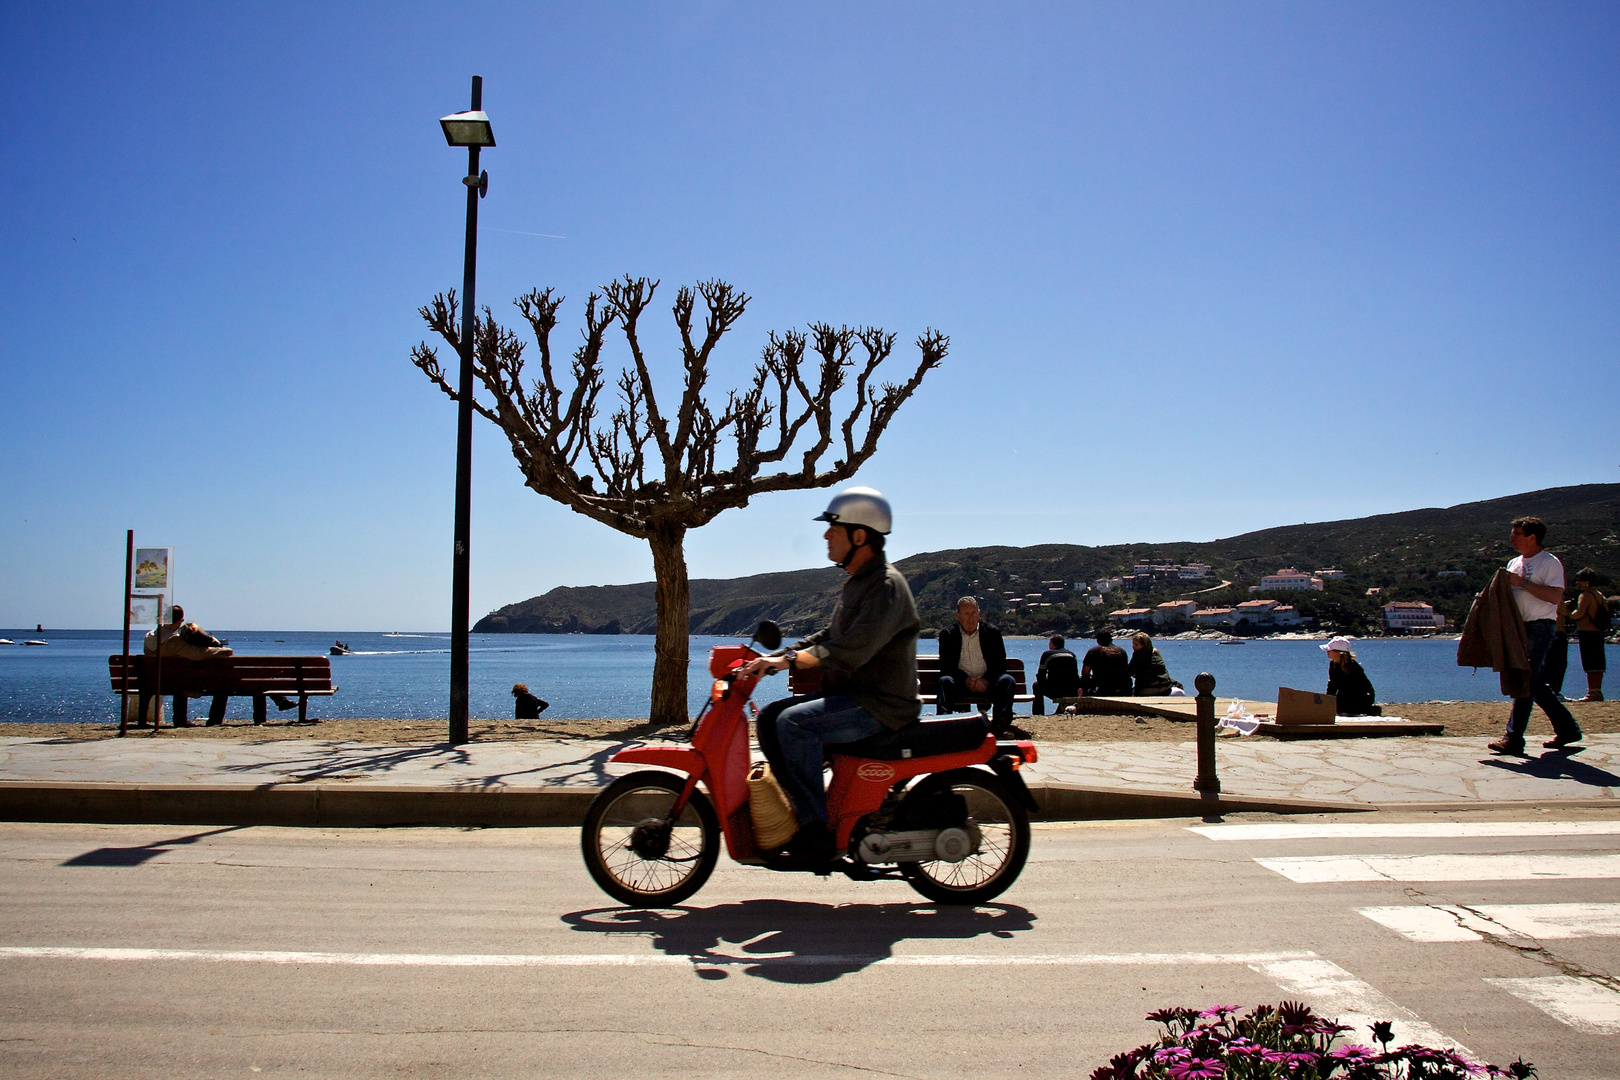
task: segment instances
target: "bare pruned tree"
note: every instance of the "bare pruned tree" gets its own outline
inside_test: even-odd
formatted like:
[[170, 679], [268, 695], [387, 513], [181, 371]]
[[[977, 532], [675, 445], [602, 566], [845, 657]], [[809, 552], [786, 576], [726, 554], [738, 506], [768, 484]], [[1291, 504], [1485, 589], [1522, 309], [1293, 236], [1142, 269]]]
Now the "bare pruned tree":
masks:
[[[550, 289], [532, 291], [514, 302], [533, 332], [541, 372], [524, 386], [526, 342], [496, 322], [488, 306], [474, 322], [474, 371], [491, 399], [475, 398], [473, 408], [505, 431], [528, 487], [621, 532], [649, 541], [657, 579], [656, 655], [650, 718], [659, 725], [686, 721], [690, 589], [683, 545], [686, 533], [760, 493], [825, 487], [852, 476], [871, 455], [896, 412], [947, 354], [949, 338], [929, 328], [916, 340], [920, 361], [905, 383], [873, 382], [879, 367], [892, 353], [896, 335], [872, 327], [852, 328], [813, 323], [808, 332], [770, 333], [748, 387], [727, 392], [723, 407], [712, 404], [705, 392], [713, 350], [743, 314], [750, 298], [721, 280], [680, 288], [673, 305], [685, 382], [672, 418], [661, 407], [639, 329], [659, 282], [625, 276], [587, 298], [582, 343], [574, 350], [566, 377], [558, 378], [550, 339], [563, 298]], [[604, 423], [598, 402], [605, 383], [602, 349], [613, 327], [622, 332], [634, 364], [616, 377], [618, 407]], [[457, 300], [453, 290], [418, 310], [430, 329], [461, 355]], [[412, 361], [453, 400], [457, 398], [433, 347], [424, 342], [413, 349]], [[697, 300], [704, 303], [701, 327], [695, 323]], [[837, 458], [825, 469], [820, 461], [831, 449]]]

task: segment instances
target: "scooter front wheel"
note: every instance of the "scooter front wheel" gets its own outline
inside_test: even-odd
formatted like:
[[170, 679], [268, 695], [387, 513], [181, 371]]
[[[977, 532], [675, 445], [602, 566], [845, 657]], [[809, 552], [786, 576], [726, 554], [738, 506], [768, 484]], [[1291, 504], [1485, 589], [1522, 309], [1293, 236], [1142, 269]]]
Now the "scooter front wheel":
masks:
[[685, 780], [667, 772], [643, 771], [617, 779], [594, 800], [587, 813], [581, 837], [584, 862], [595, 882], [614, 899], [634, 907], [674, 906], [692, 895], [707, 881], [718, 860], [720, 834], [718, 820], [710, 802], [701, 790], [694, 790], [679, 816], [671, 816]]
[[1027, 813], [995, 776], [976, 769], [963, 769], [931, 776], [906, 796], [907, 801], [924, 799], [945, 789], [965, 799], [969, 828], [975, 839], [973, 850], [957, 863], [943, 860], [899, 864], [899, 871], [918, 893], [939, 903], [968, 905], [985, 903], [1004, 892], [1017, 878], [1026, 861], [1031, 842]]

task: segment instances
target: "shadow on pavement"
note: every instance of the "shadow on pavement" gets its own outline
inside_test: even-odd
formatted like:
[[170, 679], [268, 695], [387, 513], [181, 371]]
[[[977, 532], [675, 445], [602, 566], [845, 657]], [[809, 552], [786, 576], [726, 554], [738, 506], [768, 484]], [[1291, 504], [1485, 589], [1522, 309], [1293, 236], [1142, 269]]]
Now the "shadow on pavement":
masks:
[[1607, 788], [1620, 786], [1620, 776], [1604, 769], [1589, 765], [1571, 756], [1583, 748], [1573, 747], [1566, 750], [1548, 751], [1535, 758], [1510, 759], [1497, 757], [1481, 760], [1482, 764], [1523, 775], [1546, 779], [1568, 779], [1584, 785]]
[[245, 826], [230, 826], [130, 847], [106, 847], [92, 850], [64, 862], [62, 866], [130, 867], [141, 865], [147, 861], [176, 847], [195, 843], [205, 838], [239, 830]]
[[729, 969], [740, 967], [745, 974], [779, 983], [824, 983], [863, 969], [891, 956], [896, 943], [912, 940], [966, 941], [986, 935], [1004, 939], [1032, 928], [1037, 916], [1019, 906], [993, 904], [973, 908], [926, 904], [827, 904], [764, 898], [703, 908], [632, 909], [608, 908], [575, 911], [560, 918], [578, 932], [652, 936], [654, 946], [668, 955], [689, 958], [700, 978], [726, 979]]

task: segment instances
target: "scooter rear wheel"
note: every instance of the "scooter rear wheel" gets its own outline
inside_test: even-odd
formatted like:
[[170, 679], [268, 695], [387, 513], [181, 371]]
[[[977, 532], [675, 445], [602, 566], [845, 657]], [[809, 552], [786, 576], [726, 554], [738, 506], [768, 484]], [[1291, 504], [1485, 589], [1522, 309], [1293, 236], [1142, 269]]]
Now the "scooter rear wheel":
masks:
[[906, 795], [907, 800], [924, 798], [942, 790], [952, 790], [966, 800], [970, 824], [976, 827], [979, 835], [975, 851], [959, 862], [936, 861], [899, 864], [899, 870], [913, 888], [926, 897], [939, 903], [970, 905], [986, 903], [1002, 893], [1016, 880], [1026, 861], [1031, 842], [1027, 813], [995, 776], [975, 769], [963, 769], [931, 776]]
[[719, 823], [711, 803], [701, 790], [694, 790], [681, 814], [672, 821], [670, 812], [684, 787], [684, 779], [669, 773], [645, 771], [618, 778], [595, 799], [587, 813], [581, 837], [585, 865], [596, 882], [607, 894], [624, 904], [639, 907], [663, 907], [680, 903], [698, 890], [712, 873], [719, 855]]

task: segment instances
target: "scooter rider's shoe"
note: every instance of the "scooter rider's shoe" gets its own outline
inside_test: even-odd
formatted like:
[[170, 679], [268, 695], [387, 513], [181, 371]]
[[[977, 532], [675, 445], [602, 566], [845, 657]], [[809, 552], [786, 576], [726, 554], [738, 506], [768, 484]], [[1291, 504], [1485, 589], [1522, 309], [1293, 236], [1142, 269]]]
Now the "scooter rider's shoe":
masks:
[[834, 839], [826, 824], [819, 821], [813, 821], [802, 826], [789, 843], [787, 853], [789, 860], [799, 868], [817, 870], [831, 867], [838, 854]]

